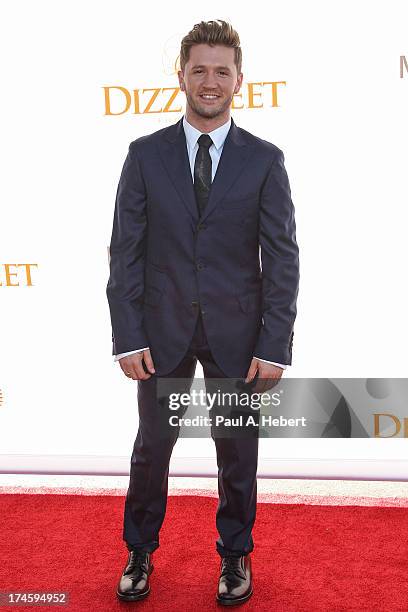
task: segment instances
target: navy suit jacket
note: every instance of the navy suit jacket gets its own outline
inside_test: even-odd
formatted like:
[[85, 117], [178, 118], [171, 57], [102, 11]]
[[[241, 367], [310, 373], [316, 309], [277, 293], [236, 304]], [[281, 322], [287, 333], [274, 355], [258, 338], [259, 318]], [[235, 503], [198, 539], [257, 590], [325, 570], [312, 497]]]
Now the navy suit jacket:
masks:
[[299, 279], [299, 260], [293, 203], [282, 151], [276, 146], [238, 127], [233, 120], [225, 141], [207, 205], [201, 219], [197, 207], [183, 126], [181, 118], [177, 123], [131, 141], [117, 189], [110, 249], [110, 273], [106, 291], [110, 309], [114, 355], [149, 346], [158, 377], [170, 373], [185, 355], [193, 335], [199, 310], [202, 314], [208, 342], [216, 363], [228, 377], [245, 377], [253, 356], [280, 363], [291, 364], [293, 335]]

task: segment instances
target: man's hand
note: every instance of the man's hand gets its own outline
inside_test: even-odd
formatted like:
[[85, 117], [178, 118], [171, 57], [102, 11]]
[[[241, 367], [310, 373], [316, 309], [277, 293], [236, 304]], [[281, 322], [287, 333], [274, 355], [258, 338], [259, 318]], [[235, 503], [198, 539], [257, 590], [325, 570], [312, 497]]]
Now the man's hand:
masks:
[[256, 392], [262, 393], [272, 388], [277, 384], [281, 377], [283, 372], [283, 369], [277, 366], [259, 360], [255, 358], [253, 358], [245, 380], [246, 383], [251, 382], [258, 371], [258, 379], [253, 389]]
[[[119, 363], [122, 370], [127, 377], [136, 380], [145, 380], [151, 377], [152, 374], [155, 373], [154, 365], [152, 360], [150, 350], [148, 349], [119, 359]], [[150, 373], [146, 373], [143, 367], [143, 360]]]

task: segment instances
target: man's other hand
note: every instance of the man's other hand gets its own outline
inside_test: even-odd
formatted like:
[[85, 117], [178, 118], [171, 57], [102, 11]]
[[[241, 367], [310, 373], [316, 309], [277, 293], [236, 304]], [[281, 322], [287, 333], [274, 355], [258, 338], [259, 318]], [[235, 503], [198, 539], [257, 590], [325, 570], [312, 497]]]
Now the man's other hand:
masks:
[[[150, 350], [148, 349], [119, 359], [119, 363], [122, 370], [127, 377], [136, 380], [145, 380], [151, 377], [151, 374], [155, 373], [154, 365], [151, 356]], [[147, 369], [150, 373], [146, 372], [143, 366], [143, 360]]]
[[251, 390], [262, 393], [272, 388], [277, 384], [281, 377], [283, 372], [283, 368], [259, 360], [255, 358], [253, 358], [244, 383], [252, 382], [258, 371], [258, 379], [253, 389]]

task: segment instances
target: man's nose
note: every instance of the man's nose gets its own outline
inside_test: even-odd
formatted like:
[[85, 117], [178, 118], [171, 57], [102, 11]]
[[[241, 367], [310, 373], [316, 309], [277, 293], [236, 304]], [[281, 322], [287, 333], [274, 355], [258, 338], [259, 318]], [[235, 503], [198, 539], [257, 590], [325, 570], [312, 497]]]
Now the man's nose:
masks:
[[216, 77], [215, 73], [214, 73], [210, 71], [206, 73], [204, 77], [203, 84], [209, 90], [217, 88], [217, 84]]

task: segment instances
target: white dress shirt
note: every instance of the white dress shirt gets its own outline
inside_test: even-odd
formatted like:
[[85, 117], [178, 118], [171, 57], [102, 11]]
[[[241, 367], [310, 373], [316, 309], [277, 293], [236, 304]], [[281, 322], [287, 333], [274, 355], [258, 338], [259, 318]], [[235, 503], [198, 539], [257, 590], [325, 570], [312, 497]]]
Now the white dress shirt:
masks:
[[[231, 117], [225, 124], [208, 133], [213, 142], [209, 149], [210, 156], [212, 161], [212, 182], [214, 179], [215, 175], [221, 155], [225, 139], [231, 126]], [[194, 169], [195, 159], [199, 146], [197, 142], [202, 133], [188, 122], [184, 115], [183, 120], [183, 126], [186, 138], [187, 148], [190, 165], [191, 173], [194, 181]], [[149, 347], [142, 348], [119, 354], [114, 356], [114, 362], [126, 356], [149, 349]], [[269, 361], [255, 357], [257, 359], [277, 366], [284, 369], [288, 366], [287, 365]]]

